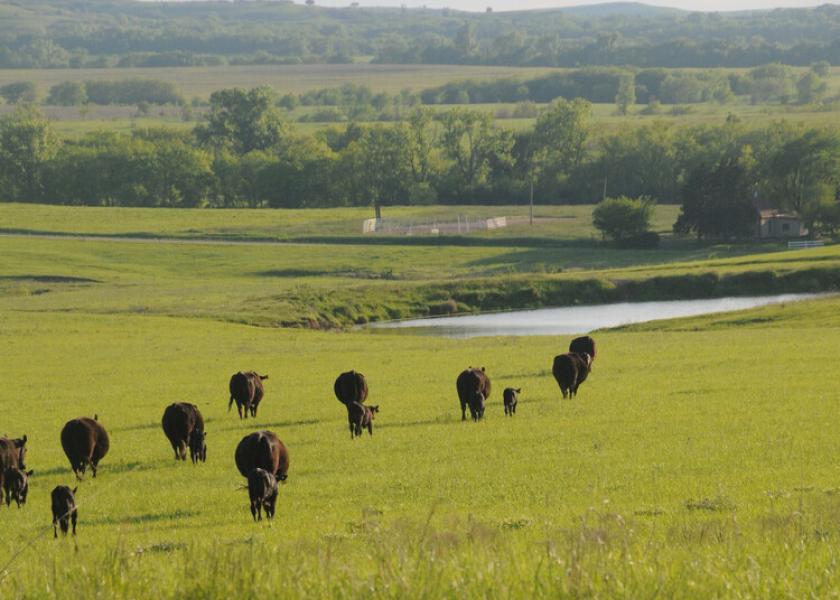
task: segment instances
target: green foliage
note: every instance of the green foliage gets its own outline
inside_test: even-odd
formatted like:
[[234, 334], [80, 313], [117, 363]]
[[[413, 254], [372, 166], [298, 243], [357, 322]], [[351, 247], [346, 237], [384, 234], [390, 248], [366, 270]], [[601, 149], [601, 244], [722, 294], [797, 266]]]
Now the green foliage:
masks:
[[655, 204], [650, 198], [644, 197], [633, 199], [626, 197], [606, 198], [594, 208], [592, 215], [594, 226], [605, 236], [617, 241], [636, 236], [648, 231]]
[[159, 105], [170, 104], [184, 105], [184, 100], [173, 82], [145, 79], [128, 79], [117, 81], [88, 81], [84, 83], [86, 96], [90, 103], [100, 105], [110, 105], [117, 104], [130, 105], [142, 102]]
[[630, 73], [626, 73], [620, 78], [619, 82], [618, 91], [615, 98], [617, 108], [619, 115], [627, 115], [630, 110], [636, 103], [635, 78], [634, 74]]
[[0, 117], [0, 179], [7, 198], [34, 201], [42, 199], [45, 169], [48, 162], [56, 156], [59, 148], [59, 143], [48, 122], [38, 109], [30, 106], [17, 109], [14, 113]]
[[27, 81], [19, 81], [0, 86], [0, 95], [8, 104], [21, 104], [34, 103], [37, 99], [38, 92], [34, 83]]
[[266, 86], [245, 91], [236, 88], [213, 93], [210, 98], [210, 112], [207, 119], [207, 124], [197, 126], [195, 130], [196, 136], [203, 144], [217, 149], [229, 148], [235, 153], [241, 155], [254, 150], [278, 150], [288, 135], [288, 127], [275, 107], [274, 92]]
[[719, 237], [725, 240], [754, 235], [757, 222], [757, 214], [753, 202], [753, 185], [750, 172], [749, 155], [745, 154], [725, 156], [718, 163], [711, 167], [704, 165], [698, 166], [688, 175], [682, 191], [682, 209], [674, 228], [677, 233], [696, 232], [699, 239]]
[[53, 85], [50, 89], [48, 96], [44, 103], [52, 106], [78, 106], [87, 103], [88, 99], [86, 87], [82, 82], [67, 81]]

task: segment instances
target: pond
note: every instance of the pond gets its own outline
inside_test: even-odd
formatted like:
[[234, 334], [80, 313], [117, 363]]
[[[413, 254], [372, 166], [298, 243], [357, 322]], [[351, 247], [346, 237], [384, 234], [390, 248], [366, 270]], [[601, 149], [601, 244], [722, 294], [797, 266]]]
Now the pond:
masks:
[[773, 296], [741, 297], [728, 297], [711, 299], [621, 303], [526, 310], [474, 315], [418, 319], [371, 324], [372, 329], [405, 329], [413, 333], [460, 338], [487, 336], [520, 336], [574, 334], [585, 333], [598, 329], [662, 319], [667, 319], [741, 310], [765, 305], [789, 302], [817, 297], [820, 294], [786, 294]]

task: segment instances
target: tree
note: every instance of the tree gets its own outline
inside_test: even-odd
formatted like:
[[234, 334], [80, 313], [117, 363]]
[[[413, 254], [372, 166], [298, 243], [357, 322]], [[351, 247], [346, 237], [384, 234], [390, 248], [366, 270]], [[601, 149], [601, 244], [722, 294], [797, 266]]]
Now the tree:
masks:
[[820, 77], [813, 71], [809, 71], [798, 80], [796, 85], [798, 96], [798, 104], [811, 104], [818, 103], [825, 95], [828, 89], [828, 83]]
[[559, 97], [538, 118], [534, 127], [533, 146], [529, 154], [533, 163], [528, 169], [539, 173], [540, 187], [547, 191], [554, 191], [559, 184], [565, 183], [571, 173], [581, 165], [586, 152], [586, 143], [589, 131], [588, 120], [591, 114], [591, 104], [579, 98], [571, 101]]
[[822, 78], [826, 78], [830, 76], [831, 70], [831, 65], [828, 61], [822, 60], [811, 65], [811, 71], [819, 77]]
[[815, 207], [824, 205], [836, 199], [840, 188], [840, 135], [836, 131], [811, 129], [799, 136], [783, 144], [769, 159], [764, 191], [780, 207], [795, 211], [801, 215], [806, 226], [811, 230], [818, 217]]
[[87, 95], [85, 85], [80, 82], [72, 81], [68, 81], [53, 85], [50, 89], [45, 104], [53, 106], [78, 106], [87, 103]]
[[674, 231], [678, 233], [696, 232], [698, 239], [717, 237], [728, 240], [734, 237], [745, 237], [754, 235], [757, 216], [753, 203], [753, 183], [751, 179], [749, 165], [751, 158], [748, 151], [744, 154], [726, 156], [713, 166], [702, 165], [695, 168], [688, 176], [683, 187], [681, 212], [674, 226]]
[[200, 125], [195, 128], [195, 133], [200, 142], [215, 149], [228, 148], [240, 156], [254, 150], [268, 150], [281, 151], [284, 140], [289, 137], [288, 126], [275, 107], [274, 91], [267, 87], [258, 87], [247, 91], [237, 88], [218, 91], [213, 93], [210, 98], [210, 109], [207, 125]]
[[635, 80], [635, 76], [632, 72], [628, 72], [622, 74], [619, 80], [618, 91], [615, 100], [617, 106], [617, 110], [620, 115], [627, 115], [630, 109], [636, 103]]
[[453, 187], [462, 194], [470, 195], [477, 188], [485, 184], [490, 176], [491, 163], [513, 165], [511, 151], [513, 144], [513, 137], [509, 131], [494, 129], [492, 116], [486, 112], [462, 109], [455, 109], [446, 113], [443, 119], [442, 150], [444, 154], [452, 163], [450, 171]]
[[49, 123], [38, 109], [31, 106], [17, 109], [13, 114], [0, 118], [0, 181], [8, 194], [14, 199], [32, 202], [39, 200], [43, 193], [43, 175], [46, 163], [58, 153], [59, 143]]
[[646, 197], [634, 199], [623, 196], [616, 198], [608, 198], [599, 203], [593, 211], [593, 225], [604, 235], [617, 241], [641, 234], [649, 230], [649, 224], [656, 203], [651, 199]]
[[0, 87], [0, 97], [4, 98], [7, 103], [12, 104], [17, 104], [34, 103], [37, 99], [37, 88], [35, 84], [29, 81], [21, 81], [7, 84]]

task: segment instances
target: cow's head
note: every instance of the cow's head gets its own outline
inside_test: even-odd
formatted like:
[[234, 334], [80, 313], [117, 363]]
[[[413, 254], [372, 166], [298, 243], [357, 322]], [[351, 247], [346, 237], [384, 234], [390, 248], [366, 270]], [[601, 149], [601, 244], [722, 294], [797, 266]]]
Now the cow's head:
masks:
[[373, 405], [375, 406], [371, 406], [367, 407], [369, 410], [371, 414], [371, 417], [372, 419], [374, 414], [379, 412], [379, 406], [377, 405]]
[[27, 435], [23, 435], [23, 437], [18, 439], [12, 440], [16, 451], [18, 455], [18, 466], [21, 470], [25, 470], [25, 461], [26, 449]]
[[470, 404], [470, 408], [472, 416], [474, 421], [480, 420], [483, 416], [485, 408], [485, 397], [483, 393], [476, 391], [472, 397]]
[[592, 362], [592, 358], [590, 354], [585, 352], [581, 354], [588, 367], [591, 367]]
[[191, 459], [194, 464], [199, 461], [204, 462], [206, 461], [206, 432], [202, 429], [197, 428], [192, 433], [190, 437], [190, 451]]

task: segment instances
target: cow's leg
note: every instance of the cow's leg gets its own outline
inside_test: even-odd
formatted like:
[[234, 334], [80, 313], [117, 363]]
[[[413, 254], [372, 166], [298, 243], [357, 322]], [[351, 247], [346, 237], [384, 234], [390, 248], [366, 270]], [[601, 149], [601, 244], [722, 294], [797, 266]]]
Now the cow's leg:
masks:
[[96, 478], [97, 469], [97, 465], [98, 461], [93, 460], [95, 461], [91, 461], [91, 466], [92, 474], [93, 478]]
[[257, 521], [257, 517], [256, 516], [257, 510], [255, 504], [257, 504], [253, 501], [251, 501], [250, 507], [250, 511], [252, 515], [252, 517], [255, 522]]
[[373, 427], [372, 426], [372, 422], [371, 422], [367, 424], [367, 429], [370, 435], [372, 436]]
[[461, 404], [462, 416], [462, 421], [465, 421], [466, 419], [466, 403], [462, 402]]
[[75, 509], [75, 507], [70, 518], [72, 522], [72, 533], [74, 537], [76, 535], [77, 513]]
[[349, 427], [351, 435], [351, 439], [354, 439], [355, 437], [355, 427], [353, 422], [351, 420], [349, 423]]
[[57, 531], [58, 531], [57, 526], [57, 520], [55, 516], [53, 518], [54, 535], [54, 539], [56, 539], [58, 538]]
[[237, 401], [237, 408], [239, 416], [240, 419], [244, 418], [243, 417], [242, 405]]

